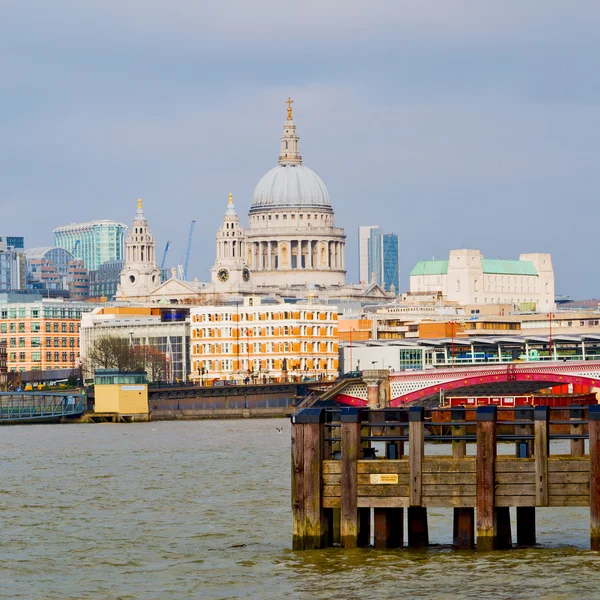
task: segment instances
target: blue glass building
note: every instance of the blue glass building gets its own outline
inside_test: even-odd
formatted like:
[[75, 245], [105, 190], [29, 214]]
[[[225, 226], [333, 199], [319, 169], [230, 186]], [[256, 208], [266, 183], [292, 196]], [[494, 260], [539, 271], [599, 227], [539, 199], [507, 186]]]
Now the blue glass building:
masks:
[[369, 260], [368, 258], [370, 280], [374, 278], [374, 281], [386, 291], [391, 291], [393, 285], [393, 290], [399, 294], [399, 242], [397, 234], [384, 234], [380, 227], [376, 227], [370, 230], [369, 247]]

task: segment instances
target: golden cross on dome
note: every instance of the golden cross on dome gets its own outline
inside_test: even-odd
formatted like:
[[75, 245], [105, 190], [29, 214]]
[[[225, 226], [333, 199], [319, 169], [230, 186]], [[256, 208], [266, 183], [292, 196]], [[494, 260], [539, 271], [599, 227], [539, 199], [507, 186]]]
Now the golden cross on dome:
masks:
[[138, 208], [138, 209], [142, 209], [142, 199], [140, 198], [138, 198], [138, 204], [137, 202]]
[[292, 118], [292, 110], [291, 105], [293, 102], [293, 101], [289, 96], [288, 99], [286, 102], [287, 106], [288, 104], [287, 113], [287, 117], [290, 121]]
[[229, 193], [229, 204], [232, 204], [233, 202], [232, 197], [232, 193]]

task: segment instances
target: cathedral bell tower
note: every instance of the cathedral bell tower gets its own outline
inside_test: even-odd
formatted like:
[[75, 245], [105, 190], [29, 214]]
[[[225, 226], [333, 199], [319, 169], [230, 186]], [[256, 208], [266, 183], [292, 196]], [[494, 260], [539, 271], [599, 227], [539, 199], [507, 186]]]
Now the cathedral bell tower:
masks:
[[140, 198], [132, 226], [126, 238], [126, 257], [124, 267], [120, 276], [120, 284], [116, 297], [121, 299], [146, 297], [161, 284], [161, 274], [155, 258], [155, 242], [152, 234], [149, 229], [142, 207], [142, 201]]
[[250, 281], [250, 272], [244, 263], [245, 251], [245, 231], [240, 225], [233, 201], [232, 194], [229, 194], [229, 200], [223, 222], [216, 236], [216, 259], [211, 271], [211, 279], [217, 288], [224, 290], [234, 289]]

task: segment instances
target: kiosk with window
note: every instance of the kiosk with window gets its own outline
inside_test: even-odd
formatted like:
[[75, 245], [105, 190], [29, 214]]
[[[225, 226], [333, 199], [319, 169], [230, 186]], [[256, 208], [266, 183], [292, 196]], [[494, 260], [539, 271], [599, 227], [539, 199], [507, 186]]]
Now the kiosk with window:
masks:
[[132, 420], [148, 420], [148, 394], [147, 375], [145, 371], [120, 371], [116, 369], [103, 369], [95, 371], [94, 385], [95, 404], [94, 413], [114, 413]]

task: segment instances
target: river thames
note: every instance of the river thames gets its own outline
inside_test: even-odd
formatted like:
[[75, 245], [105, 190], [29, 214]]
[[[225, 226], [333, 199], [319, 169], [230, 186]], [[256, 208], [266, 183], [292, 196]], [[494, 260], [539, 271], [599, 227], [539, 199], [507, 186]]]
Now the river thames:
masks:
[[2, 463], [0, 486], [0, 599], [69, 599], [314, 598], [474, 598], [596, 599], [600, 597], [600, 554], [589, 551], [589, 509], [538, 509], [538, 548], [481, 554], [451, 550], [452, 516], [449, 510], [430, 510], [430, 537], [435, 546], [425, 550], [376, 551], [371, 549], [348, 551], [337, 548], [307, 552], [291, 552], [290, 465], [290, 426], [287, 420], [165, 422], [125, 425], [48, 425], [1, 427]]

